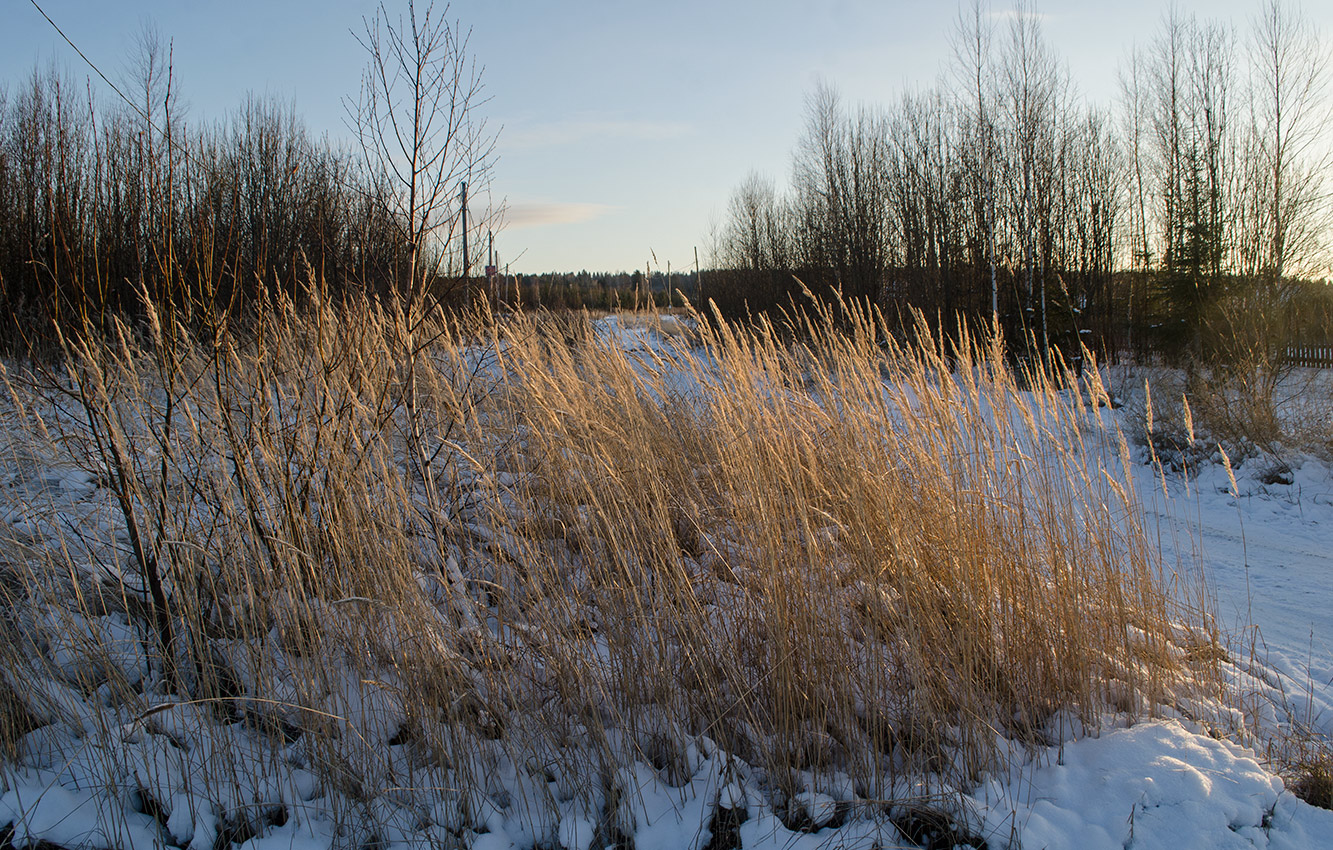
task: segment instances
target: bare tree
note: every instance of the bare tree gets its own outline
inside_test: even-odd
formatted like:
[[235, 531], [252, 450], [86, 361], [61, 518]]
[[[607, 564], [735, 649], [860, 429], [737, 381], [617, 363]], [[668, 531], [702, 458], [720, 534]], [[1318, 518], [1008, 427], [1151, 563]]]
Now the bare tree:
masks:
[[1080, 120], [1071, 126], [1062, 145], [1062, 191], [1057, 219], [1063, 244], [1059, 261], [1063, 294], [1069, 302], [1069, 314], [1077, 334], [1093, 337], [1071, 342], [1071, 353], [1078, 356], [1081, 344], [1105, 351], [1111, 347], [1113, 334], [1113, 281], [1115, 240], [1123, 195], [1116, 186], [1123, 170], [1122, 154], [1109, 116], [1090, 107]]
[[1143, 53], [1137, 55], [1126, 86], [1126, 109], [1134, 130], [1146, 132], [1132, 142], [1138, 196], [1156, 200], [1155, 209], [1135, 208], [1144, 236], [1134, 241], [1146, 264], [1150, 255], [1155, 262], [1156, 293], [1160, 312], [1156, 319], [1165, 336], [1159, 341], [1177, 345], [1197, 343], [1205, 308], [1219, 294], [1233, 237], [1237, 181], [1234, 103], [1232, 96], [1234, 37], [1227, 27], [1185, 15], [1173, 8], [1165, 16], [1161, 30]]
[[789, 270], [792, 266], [788, 244], [789, 228], [784, 201], [778, 196], [772, 178], [752, 171], [733, 193], [729, 203], [727, 220], [723, 227], [717, 260], [725, 268], [765, 271]]
[[1010, 18], [1007, 36], [1002, 48], [1000, 78], [1000, 114], [1004, 162], [1002, 168], [1008, 202], [1010, 242], [1014, 249], [1010, 263], [1021, 271], [1025, 320], [1021, 323], [1025, 334], [1040, 331], [1044, 349], [1048, 343], [1046, 274], [1050, 266], [1044, 238], [1048, 234], [1057, 144], [1056, 137], [1064, 80], [1042, 32], [1039, 18], [1030, 2], [1018, 2]]
[[[479, 112], [484, 104], [481, 69], [468, 51], [470, 32], [447, 20], [447, 6], [437, 13], [433, 1], [421, 12], [414, 0], [407, 0], [407, 19], [392, 20], [382, 2], [358, 39], [369, 55], [358, 102], [347, 105], [349, 121], [358, 136], [368, 169], [380, 175], [385, 195], [379, 199], [398, 226], [409, 256], [406, 280], [398, 281], [398, 359], [403, 370], [406, 441], [413, 465], [425, 491], [429, 532], [441, 566], [448, 564], [449, 513], [441, 488], [450, 486], [439, 473], [441, 448], [454, 424], [419, 404], [418, 363], [428, 343], [419, 336], [436, 303], [432, 286], [442, 266], [449, 261], [454, 236], [462, 235], [463, 248], [457, 268], [467, 293], [467, 190], [477, 195], [489, 180], [497, 140]], [[486, 223], [473, 221], [473, 227], [485, 228]], [[461, 587], [459, 599], [468, 598]]]
[[847, 115], [835, 90], [821, 83], [806, 100], [806, 130], [799, 143], [794, 158], [793, 180], [796, 229], [796, 252], [804, 269], [830, 276], [819, 283], [838, 286], [847, 296], [877, 300], [887, 268], [889, 254], [887, 220], [888, 210], [886, 188], [888, 156], [887, 122], [878, 112], [862, 106], [854, 117]]
[[1259, 194], [1268, 210], [1261, 217], [1257, 272], [1277, 284], [1290, 272], [1309, 273], [1319, 250], [1321, 213], [1327, 202], [1321, 180], [1331, 163], [1327, 146], [1317, 147], [1327, 135], [1330, 117], [1325, 99], [1329, 56], [1308, 19], [1282, 0], [1268, 0], [1254, 22], [1251, 49], [1254, 83], [1252, 94], [1253, 126], [1256, 137], [1251, 156], [1258, 160], [1255, 177], [1262, 190]]
[[1127, 186], [1127, 215], [1124, 219], [1128, 238], [1129, 251], [1128, 276], [1125, 295], [1126, 348], [1132, 349], [1136, 343], [1134, 328], [1142, 312], [1140, 308], [1141, 281], [1145, 280], [1153, 265], [1152, 243], [1149, 238], [1150, 196], [1151, 189], [1148, 183], [1151, 168], [1147, 129], [1150, 123], [1149, 96], [1144, 56], [1140, 49], [1136, 48], [1129, 55], [1128, 66], [1119, 73], [1122, 130], [1129, 170]]
[[995, 238], [996, 208], [994, 86], [991, 52], [994, 30], [986, 0], [972, 0], [969, 6], [960, 11], [954, 37], [955, 67], [967, 101], [967, 129], [961, 153], [970, 178], [971, 204], [985, 251], [985, 263], [989, 276], [992, 323], [998, 327], [999, 309]]
[[889, 199], [892, 234], [886, 254], [897, 261], [897, 294], [931, 315], [951, 321], [959, 309], [976, 301], [959, 288], [959, 268], [964, 240], [966, 169], [958, 161], [959, 112], [940, 89], [904, 94], [889, 124], [891, 174], [885, 189]]
[[844, 120], [844, 113], [839, 95], [835, 89], [821, 81], [805, 98], [806, 127], [794, 154], [793, 179], [794, 200], [798, 222], [796, 238], [801, 265], [809, 269], [836, 270], [838, 247], [832, 224], [840, 215], [838, 194], [834, 174], [838, 153], [838, 136]]
[[146, 23], [137, 35], [124, 74], [127, 91], [134, 91], [138, 101], [124, 115], [134, 139], [134, 166], [140, 176], [136, 188], [140, 194], [132, 201], [140, 231], [135, 238], [140, 281], [158, 280], [160, 291], [153, 294], [170, 307], [184, 307], [177, 303], [168, 268], [174, 263], [172, 235], [179, 217], [176, 213], [179, 170], [183, 165], [181, 134], [183, 109], [174, 78], [172, 44], [165, 42], [155, 27]]
[[[407, 18], [393, 19], [382, 2], [371, 19], [363, 19], [363, 32], [356, 37], [369, 56], [357, 102], [345, 103], [349, 122], [360, 143], [368, 168], [387, 178], [387, 196], [380, 200], [397, 221], [410, 256], [406, 283], [401, 288], [408, 316], [420, 307], [431, 280], [448, 257], [452, 239], [461, 232], [464, 205], [453, 203], [466, 183], [475, 195], [487, 184], [494, 159], [496, 138], [479, 112], [484, 104], [482, 70], [468, 50], [470, 32], [447, 20], [448, 6], [438, 11], [432, 1], [422, 12], [414, 0], [407, 0]], [[466, 275], [466, 257], [460, 269]]]

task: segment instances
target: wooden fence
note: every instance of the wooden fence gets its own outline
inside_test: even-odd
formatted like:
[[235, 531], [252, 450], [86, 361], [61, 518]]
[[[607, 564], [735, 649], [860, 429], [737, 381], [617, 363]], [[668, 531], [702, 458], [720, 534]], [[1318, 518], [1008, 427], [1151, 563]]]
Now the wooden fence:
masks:
[[1333, 367], [1333, 343], [1323, 345], [1296, 345], [1288, 346], [1285, 353], [1285, 360], [1293, 365], [1321, 368], [1328, 368]]

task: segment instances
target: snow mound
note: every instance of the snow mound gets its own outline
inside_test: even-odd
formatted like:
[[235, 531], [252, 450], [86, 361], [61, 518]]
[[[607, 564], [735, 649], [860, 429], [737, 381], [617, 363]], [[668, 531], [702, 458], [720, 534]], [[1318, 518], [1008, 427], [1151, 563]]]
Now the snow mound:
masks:
[[1005, 846], [1005, 835], [1016, 838], [1009, 847], [1090, 850], [1119, 848], [1178, 850], [1217, 848], [1296, 848], [1333, 847], [1333, 812], [1314, 808], [1284, 790], [1282, 780], [1265, 770], [1250, 752], [1233, 743], [1190, 732], [1175, 722], [1144, 723], [1047, 750], [1035, 763], [1014, 768], [1006, 778], [987, 781], [968, 800], [984, 818], [985, 833], [996, 846]]

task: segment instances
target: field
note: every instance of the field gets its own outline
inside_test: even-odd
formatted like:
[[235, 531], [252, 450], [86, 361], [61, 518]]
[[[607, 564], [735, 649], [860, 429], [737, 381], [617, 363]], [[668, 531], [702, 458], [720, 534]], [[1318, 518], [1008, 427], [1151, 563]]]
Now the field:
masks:
[[841, 303], [779, 325], [742, 327], [692, 316], [511, 314], [411, 323], [366, 301], [325, 306], [311, 290], [303, 309], [273, 300], [248, 332], [198, 338], [157, 313], [100, 340], [66, 339], [59, 364], [6, 363], [0, 546], [0, 847], [91, 848], [564, 847], [1108, 847], [1333, 846], [1333, 815], [1286, 791], [1280, 772], [1316, 803], [1327, 782], [1333, 701], [1328, 559], [1333, 493], [1328, 461], [1301, 454], [1276, 476], [1270, 461], [1197, 451], [1162, 459], [1140, 373], [1111, 368], [1010, 370], [995, 339], [894, 338], [878, 315]]

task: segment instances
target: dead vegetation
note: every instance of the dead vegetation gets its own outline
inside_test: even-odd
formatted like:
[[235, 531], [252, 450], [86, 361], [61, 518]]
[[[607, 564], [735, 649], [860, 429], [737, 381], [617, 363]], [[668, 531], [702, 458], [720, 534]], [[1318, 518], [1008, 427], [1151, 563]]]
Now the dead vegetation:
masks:
[[[293, 804], [292, 771], [311, 776], [346, 823], [375, 824], [387, 816], [372, 804], [387, 787], [400, 805], [444, 797], [427, 820], [456, 835], [485, 826], [484, 796], [501, 774], [527, 791], [511, 804], [540, 812], [577, 801], [605, 836], [633, 832], [630, 770], [644, 763], [677, 787], [718, 752], [757, 778], [779, 810], [833, 776], [847, 779], [840, 812], [901, 817], [940, 787], [961, 787], [1024, 747], [1050, 742], [1117, 712], [1140, 718], [1214, 688], [1215, 669], [1184, 647], [1210, 642], [1202, 616], [1172, 601], [1139, 519], [1124, 440], [1098, 414], [1109, 401], [1094, 368], [1080, 385], [1037, 371], [1019, 387], [992, 340], [892, 342], [879, 315], [849, 306], [802, 316], [787, 329], [710, 324], [634, 347], [596, 325], [529, 314], [405, 325], [369, 301], [332, 308], [311, 291], [306, 311], [278, 298], [253, 334], [195, 338], [167, 317], [68, 345], [60, 368], [7, 381], [18, 435], [84, 482], [42, 498], [30, 487], [10, 487], [43, 556], [16, 560], [6, 599], [16, 638], [0, 650], [5, 716], [37, 718], [0, 729], [7, 759], [38, 747], [31, 728], [75, 724], [67, 758], [96, 759], [105, 783], [163, 802], [180, 782], [219, 802], [219, 832], [260, 802], [230, 788]], [[185, 734], [208, 736], [208, 760], [182, 767], [174, 742]]]

